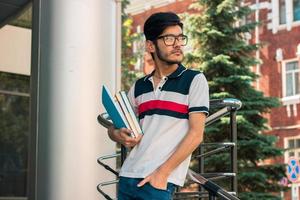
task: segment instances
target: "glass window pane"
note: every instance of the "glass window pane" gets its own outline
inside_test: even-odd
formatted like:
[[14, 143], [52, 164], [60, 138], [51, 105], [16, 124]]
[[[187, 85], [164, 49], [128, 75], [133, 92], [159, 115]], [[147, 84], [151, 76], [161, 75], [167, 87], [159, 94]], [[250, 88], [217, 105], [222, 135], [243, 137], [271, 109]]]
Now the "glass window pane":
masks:
[[296, 154], [294, 152], [289, 152], [289, 157], [292, 157]]
[[296, 94], [300, 94], [300, 77], [299, 79], [300, 73], [298, 72], [296, 73], [295, 74], [295, 90]]
[[292, 140], [288, 140], [288, 148], [294, 148], [295, 147], [294, 143], [294, 139], [290, 139]]
[[29, 77], [24, 75], [18, 75], [10, 73], [0, 72], [0, 83], [1, 81], [0, 87], [0, 91], [7, 91], [16, 92], [25, 93], [29, 94], [29, 89], [28, 85]]
[[286, 70], [287, 72], [292, 70], [296, 70], [300, 67], [298, 67], [298, 62], [297, 61], [293, 61], [293, 62], [286, 63]]
[[[28, 92], [29, 90], [29, 77], [27, 76], [5, 73], [0, 71], [0, 80], [1, 84], [0, 97], [0, 160], [0, 197], [6, 197], [10, 199], [9, 197], [25, 197], [27, 188], [27, 169], [28, 147], [29, 125], [29, 96], [24, 95], [24, 92]], [[17, 92], [23, 92], [22, 94], [16, 93]]]
[[293, 15], [294, 21], [299, 21], [300, 19], [300, 0], [293, 0]]
[[286, 24], [286, 7], [285, 0], [279, 0], [279, 23], [282, 24]]
[[[297, 139], [296, 142], [296, 148], [300, 148], [300, 139]], [[300, 152], [299, 151], [299, 153], [300, 153]]]
[[292, 75], [294, 74], [290, 73], [288, 74], [286, 74], [286, 96], [290, 96], [294, 95], [293, 92], [293, 77]]

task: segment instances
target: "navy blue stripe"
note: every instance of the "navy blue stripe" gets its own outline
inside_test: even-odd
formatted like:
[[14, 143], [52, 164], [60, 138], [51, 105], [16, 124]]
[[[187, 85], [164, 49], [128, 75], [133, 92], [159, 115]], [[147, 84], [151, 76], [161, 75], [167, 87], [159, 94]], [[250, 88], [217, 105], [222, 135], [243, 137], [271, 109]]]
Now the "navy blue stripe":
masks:
[[135, 98], [136, 98], [141, 95], [145, 93], [152, 92], [153, 90], [153, 86], [150, 80], [148, 80], [144, 81], [144, 78], [142, 78], [138, 80], [135, 85], [135, 89], [134, 94]]
[[[193, 70], [188, 69], [184, 71], [181, 69], [182, 70], [177, 70], [176, 73], [174, 72], [162, 87], [162, 91], [167, 91], [179, 93], [184, 95], [188, 95], [189, 93], [190, 86], [195, 76], [201, 73], [201, 72]], [[134, 94], [135, 98], [136, 98], [141, 95], [153, 91], [153, 86], [150, 80], [149, 79], [149, 75], [137, 80], [137, 81], [135, 85], [135, 89]], [[174, 74], [178, 75], [179, 71], [183, 73], [181, 75], [176, 77]], [[181, 68], [185, 69], [184, 67]]]
[[203, 106], [200, 107], [193, 107], [189, 108], [189, 112], [202, 111], [207, 112], [208, 114], [209, 110], [207, 107]]
[[151, 109], [153, 110], [149, 110], [144, 112], [139, 115], [139, 119], [141, 120], [142, 119], [146, 116], [150, 116], [155, 114], [169, 116], [181, 119], [188, 119], [188, 114], [181, 113], [173, 111], [168, 110], [156, 109]]
[[199, 71], [190, 70], [186, 70], [181, 76], [175, 79], [176, 78], [168, 79], [168, 80], [163, 86], [162, 90], [165, 91], [180, 93], [180, 94], [187, 95], [189, 94], [189, 90], [194, 77], [200, 73]]

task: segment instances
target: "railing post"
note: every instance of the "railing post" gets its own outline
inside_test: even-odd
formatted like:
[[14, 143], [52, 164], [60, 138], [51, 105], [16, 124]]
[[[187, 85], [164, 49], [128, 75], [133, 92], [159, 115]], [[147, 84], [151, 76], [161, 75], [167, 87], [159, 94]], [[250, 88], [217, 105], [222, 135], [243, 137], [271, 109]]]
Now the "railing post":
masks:
[[236, 176], [231, 177], [231, 187], [232, 191], [236, 192], [235, 196], [236, 195], [237, 197], [237, 130], [236, 113], [236, 109], [234, 108], [232, 108], [230, 112], [230, 140], [236, 145], [232, 146], [231, 157], [231, 170], [235, 175]]
[[209, 200], [216, 200], [216, 196], [212, 195], [214, 194], [209, 193]]
[[[204, 157], [201, 156], [198, 160], [199, 164], [198, 162], [199, 173], [202, 174], [204, 173]], [[204, 153], [204, 147], [201, 143], [199, 146], [199, 155], [205, 154]], [[205, 190], [203, 188], [200, 184], [199, 186], [199, 191], [202, 192]], [[199, 200], [201, 200], [202, 199], [200, 194], [199, 196]]]

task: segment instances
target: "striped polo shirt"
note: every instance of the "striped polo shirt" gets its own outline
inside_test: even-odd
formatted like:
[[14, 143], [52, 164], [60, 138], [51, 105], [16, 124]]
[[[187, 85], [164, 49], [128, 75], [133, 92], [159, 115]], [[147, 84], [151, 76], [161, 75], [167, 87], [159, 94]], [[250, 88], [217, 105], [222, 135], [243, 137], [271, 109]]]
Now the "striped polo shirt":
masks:
[[[139, 144], [134, 147], [125, 161], [120, 172], [120, 176], [135, 178], [142, 178], [146, 177], [166, 161], [172, 154], [178, 145], [186, 135], [189, 129], [188, 119], [191, 112], [202, 112], [208, 115], [209, 101], [209, 94], [208, 85], [205, 77], [201, 72], [187, 69], [183, 65], [179, 65], [173, 73], [163, 78], [154, 90], [153, 76], [154, 72], [136, 81], [133, 85], [128, 93], [128, 97], [138, 116], [144, 134]], [[170, 175], [167, 181], [177, 185], [182, 186], [184, 182], [188, 168], [191, 156], [188, 156]]]

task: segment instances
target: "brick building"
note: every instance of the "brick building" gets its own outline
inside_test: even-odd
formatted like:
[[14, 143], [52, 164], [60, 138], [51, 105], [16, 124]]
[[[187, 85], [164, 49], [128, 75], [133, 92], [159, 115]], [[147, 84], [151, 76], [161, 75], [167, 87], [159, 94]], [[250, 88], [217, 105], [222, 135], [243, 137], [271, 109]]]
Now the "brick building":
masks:
[[[254, 84], [257, 89], [263, 91], [266, 96], [278, 97], [281, 102], [281, 106], [272, 110], [271, 113], [266, 116], [269, 120], [270, 131], [264, 134], [271, 134], [278, 137], [278, 141], [277, 145], [282, 148], [286, 149], [284, 156], [277, 161], [287, 163], [291, 157], [300, 160], [300, 63], [300, 0], [245, 0], [244, 5], [248, 6], [255, 11], [249, 19], [263, 22], [261, 26], [255, 29], [249, 38], [249, 42], [261, 42], [265, 44], [260, 50], [256, 52], [256, 57], [262, 61], [261, 65], [253, 66], [253, 70], [261, 76]], [[131, 4], [127, 11], [132, 15], [134, 22], [134, 28], [137, 32], [141, 31], [144, 22], [148, 16], [155, 12], [162, 11], [171, 11], [179, 13], [189, 12], [189, 7], [194, 0], [131, 0]], [[281, 195], [285, 200], [296, 199], [300, 198], [299, 191], [300, 181], [290, 185], [291, 190]], [[151, 57], [145, 53], [142, 62], [138, 62], [136, 69], [143, 69], [145, 73], [149, 73], [152, 69]]]

